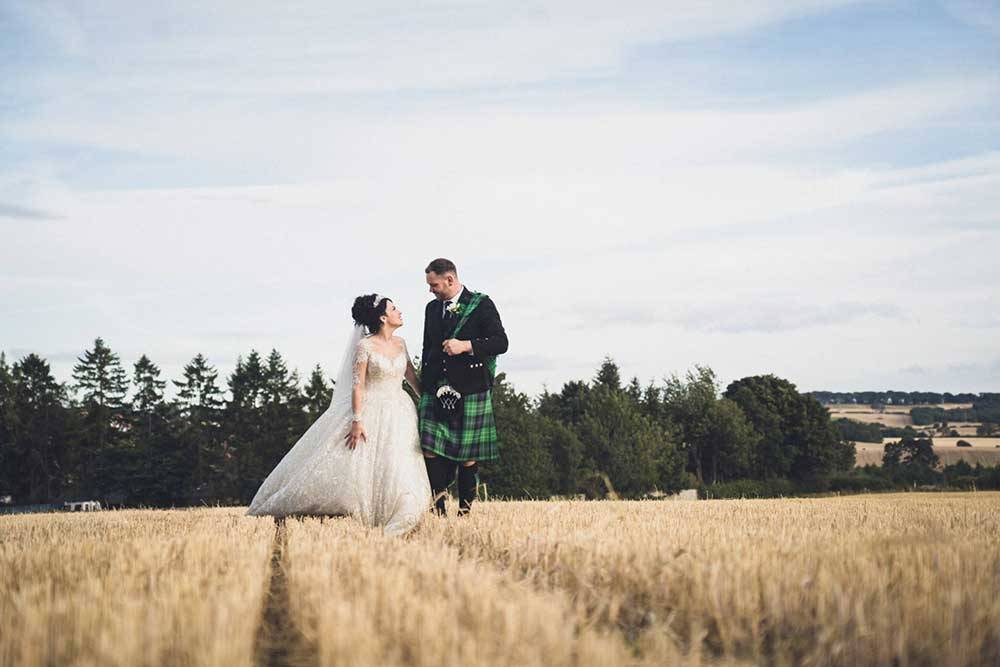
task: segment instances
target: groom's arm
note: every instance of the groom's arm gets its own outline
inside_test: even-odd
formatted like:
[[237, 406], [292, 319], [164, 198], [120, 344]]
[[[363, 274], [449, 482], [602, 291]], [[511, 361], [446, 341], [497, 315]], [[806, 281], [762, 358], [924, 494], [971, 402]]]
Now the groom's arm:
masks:
[[482, 336], [475, 338], [471, 340], [473, 354], [478, 357], [495, 356], [502, 354], [508, 350], [509, 342], [496, 307], [492, 300], [486, 297], [480, 303], [476, 310], [480, 315]]

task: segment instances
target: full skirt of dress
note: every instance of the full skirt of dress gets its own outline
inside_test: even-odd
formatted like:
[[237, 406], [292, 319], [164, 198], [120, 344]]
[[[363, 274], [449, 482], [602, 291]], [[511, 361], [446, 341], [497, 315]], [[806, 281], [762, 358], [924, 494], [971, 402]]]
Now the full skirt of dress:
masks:
[[282, 517], [292, 515], [346, 515], [354, 517], [369, 527], [382, 527], [386, 535], [400, 535], [413, 529], [430, 505], [431, 492], [419, 443], [417, 413], [412, 401], [399, 384], [386, 391], [369, 392], [364, 411], [364, 423], [367, 439], [352, 450], [348, 448], [345, 439], [352, 426], [350, 415], [332, 408], [323, 413], [289, 451], [264, 481], [250, 504], [248, 514]]

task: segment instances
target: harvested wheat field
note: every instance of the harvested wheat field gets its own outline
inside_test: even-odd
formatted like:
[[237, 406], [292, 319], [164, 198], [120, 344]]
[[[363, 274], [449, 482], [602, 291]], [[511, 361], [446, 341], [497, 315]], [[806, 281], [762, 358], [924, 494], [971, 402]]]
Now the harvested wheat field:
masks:
[[278, 527], [271, 519], [244, 517], [240, 508], [0, 517], [0, 612], [4, 619], [0, 658], [3, 665], [299, 664], [304, 665], [836, 665], [984, 665], [1000, 660], [1000, 493], [896, 494], [815, 499], [599, 502], [480, 502], [469, 519], [427, 517], [415, 533], [404, 539], [388, 538], [344, 518], [287, 519]]
[[[864, 423], [900, 428], [907, 426], [911, 426], [918, 429], [931, 427], [927, 426], [915, 426], [910, 412], [913, 408], [924, 407], [942, 408], [947, 410], [956, 409], [969, 409], [974, 406], [970, 404], [946, 403], [948, 404], [929, 405], [884, 406], [884, 408], [874, 409], [867, 405], [849, 404], [831, 404], [826, 406], [832, 419], [845, 418]], [[955, 422], [948, 425], [948, 429], [954, 429], [961, 435], [975, 435], [979, 424], [975, 422]]]
[[[1000, 465], [1000, 438], [981, 438], [975, 437], [953, 438], [943, 438], [933, 437], [934, 449], [943, 466], [962, 460], [972, 465], [979, 464], [986, 466], [993, 466]], [[880, 443], [867, 443], [859, 442], [855, 443], [856, 457], [856, 465], [861, 466], [870, 464], [881, 465], [884, 451], [884, 444], [900, 440], [896, 438], [889, 438]], [[970, 443], [972, 447], [957, 447], [959, 439]]]
[[[947, 410], [960, 409], [970, 409], [975, 405], [972, 403], [943, 403], [939, 404], [888, 405], [883, 408], [886, 413], [894, 413], [909, 414], [913, 408], [939, 408]], [[833, 416], [834, 413], [865, 413], [874, 412], [870, 406], [862, 404], [852, 403], [833, 403], [826, 406]]]
[[884, 426], [901, 428], [907, 426], [913, 426], [913, 421], [908, 411], [906, 412], [882, 412], [860, 409], [856, 409], [848, 411], [838, 412], [831, 411], [831, 419], [843, 418], [847, 418], [858, 422], [870, 424], [878, 424]]
[[0, 636], [0, 665], [65, 665], [250, 664], [267, 581], [274, 525], [245, 518], [232, 509], [206, 509], [189, 511], [126, 511], [0, 516], [0, 618], [4, 619]]
[[961, 436], [977, 436], [979, 427], [981, 426], [981, 422], [949, 422], [947, 425], [947, 431], [954, 430]]

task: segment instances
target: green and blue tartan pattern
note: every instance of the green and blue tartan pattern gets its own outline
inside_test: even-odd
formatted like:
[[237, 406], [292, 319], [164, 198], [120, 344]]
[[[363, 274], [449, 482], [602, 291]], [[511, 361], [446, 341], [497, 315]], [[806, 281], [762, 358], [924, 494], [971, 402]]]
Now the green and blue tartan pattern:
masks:
[[426, 392], [421, 395], [418, 408], [419, 418], [420, 444], [423, 449], [452, 460], [461, 461], [486, 461], [499, 459], [498, 438], [492, 403], [492, 392], [488, 391], [463, 396], [463, 410], [452, 419], [446, 422], [440, 421], [435, 412], [435, 396]]

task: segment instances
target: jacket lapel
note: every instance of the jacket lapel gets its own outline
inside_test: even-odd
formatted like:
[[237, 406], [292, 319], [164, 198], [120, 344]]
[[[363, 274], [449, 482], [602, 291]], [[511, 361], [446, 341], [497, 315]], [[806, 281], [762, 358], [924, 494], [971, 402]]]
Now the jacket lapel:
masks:
[[441, 316], [441, 302], [434, 302], [429, 314], [428, 315], [428, 326], [433, 340], [444, 341], [444, 322]]
[[[450, 338], [456, 326], [459, 319], [458, 315], [454, 314], [443, 321], [443, 338], [446, 339]], [[458, 304], [468, 304], [471, 299], [472, 292], [467, 288], [463, 287], [463, 290], [458, 299]]]

